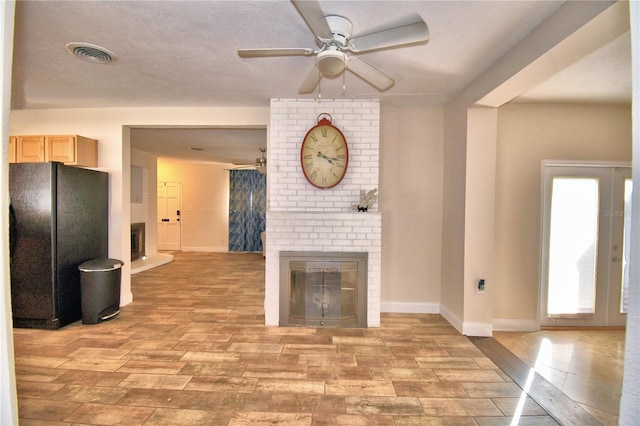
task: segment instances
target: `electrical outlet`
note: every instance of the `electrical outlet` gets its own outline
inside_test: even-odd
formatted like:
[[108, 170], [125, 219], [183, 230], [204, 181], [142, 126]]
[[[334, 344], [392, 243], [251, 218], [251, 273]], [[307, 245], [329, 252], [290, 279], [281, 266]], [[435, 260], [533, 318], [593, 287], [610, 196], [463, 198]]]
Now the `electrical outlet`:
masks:
[[477, 293], [483, 293], [485, 289], [485, 281], [484, 279], [480, 279], [478, 282], [476, 290]]

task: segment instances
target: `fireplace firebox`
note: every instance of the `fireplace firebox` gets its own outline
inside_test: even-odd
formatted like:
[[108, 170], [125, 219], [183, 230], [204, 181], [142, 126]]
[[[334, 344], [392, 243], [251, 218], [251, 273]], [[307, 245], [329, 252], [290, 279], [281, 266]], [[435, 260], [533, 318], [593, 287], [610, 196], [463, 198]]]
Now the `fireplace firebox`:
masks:
[[144, 258], [146, 257], [145, 250], [145, 223], [132, 223], [131, 226], [131, 261], [133, 261]]
[[280, 296], [280, 326], [356, 327], [366, 327], [367, 299], [366, 295], [367, 279], [367, 253], [321, 252], [280, 252], [281, 285]]

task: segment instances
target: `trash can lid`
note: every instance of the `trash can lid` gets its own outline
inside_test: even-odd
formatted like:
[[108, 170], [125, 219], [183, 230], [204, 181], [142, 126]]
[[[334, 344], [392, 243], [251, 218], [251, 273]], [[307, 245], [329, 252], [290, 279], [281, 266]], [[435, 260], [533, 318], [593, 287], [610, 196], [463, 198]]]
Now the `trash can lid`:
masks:
[[119, 269], [125, 264], [121, 260], [115, 259], [97, 259], [95, 260], [87, 261], [79, 265], [79, 270], [83, 272], [92, 272], [109, 271]]

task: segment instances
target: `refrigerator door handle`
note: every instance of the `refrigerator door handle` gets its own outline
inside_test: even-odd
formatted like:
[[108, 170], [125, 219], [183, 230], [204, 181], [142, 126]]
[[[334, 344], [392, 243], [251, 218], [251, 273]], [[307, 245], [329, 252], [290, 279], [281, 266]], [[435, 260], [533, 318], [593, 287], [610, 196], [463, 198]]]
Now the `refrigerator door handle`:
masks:
[[10, 203], [9, 211], [10, 215], [10, 228], [9, 232], [10, 246], [10, 257], [13, 257], [17, 241], [17, 220], [14, 209]]

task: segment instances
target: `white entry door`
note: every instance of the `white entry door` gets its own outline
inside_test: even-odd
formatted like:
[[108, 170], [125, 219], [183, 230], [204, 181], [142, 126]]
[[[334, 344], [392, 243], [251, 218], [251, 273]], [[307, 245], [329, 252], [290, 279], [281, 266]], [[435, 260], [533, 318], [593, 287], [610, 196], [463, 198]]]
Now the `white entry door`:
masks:
[[164, 250], [179, 251], [181, 248], [181, 226], [180, 222], [181, 214], [181, 184], [178, 182], [158, 182], [157, 193], [157, 242], [158, 250]]
[[540, 324], [544, 326], [568, 326], [585, 327], [622, 326], [626, 324], [626, 302], [628, 283], [627, 265], [628, 247], [625, 241], [630, 229], [631, 201], [631, 167], [544, 163], [543, 168], [543, 245], [541, 275]]

